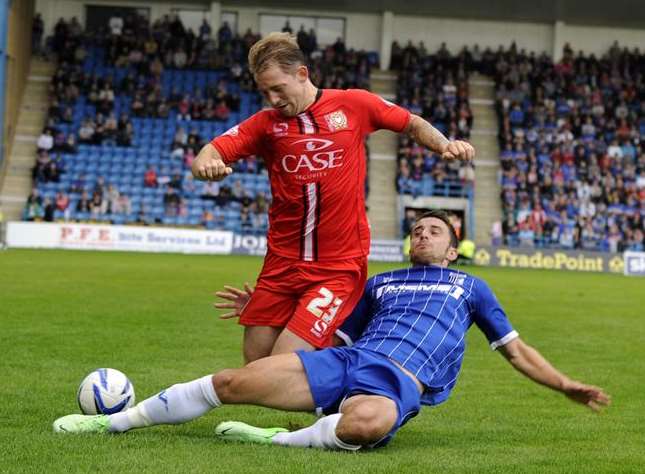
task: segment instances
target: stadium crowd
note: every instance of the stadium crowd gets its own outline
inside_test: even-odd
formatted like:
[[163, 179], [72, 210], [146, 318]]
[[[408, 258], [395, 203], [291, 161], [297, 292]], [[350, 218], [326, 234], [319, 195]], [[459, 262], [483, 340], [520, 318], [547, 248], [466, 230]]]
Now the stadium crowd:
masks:
[[[46, 125], [37, 143], [37, 159], [33, 171], [34, 189], [25, 207], [25, 220], [88, 219], [226, 228], [233, 219], [233, 229], [259, 233], [266, 231], [266, 210], [271, 198], [263, 162], [255, 156], [234, 164], [239, 179], [218, 183], [194, 182], [189, 166], [205, 142], [257, 110], [261, 103], [246, 63], [247, 50], [260, 37], [250, 31], [238, 36], [225, 22], [213, 36], [206, 21], [195, 34], [175, 16], [165, 16], [151, 23], [141, 17], [127, 16], [97, 32], [84, 32], [77, 19], [59, 20], [45, 48], [41, 48], [42, 20], [36, 16], [33, 33], [37, 51], [54, 54], [59, 64], [51, 82], [51, 98]], [[444, 45], [430, 55], [423, 44], [402, 47], [394, 41], [390, 67], [398, 72], [396, 102], [426, 119], [452, 139], [469, 139], [473, 118], [468, 99], [468, 75], [475, 71], [495, 77], [498, 107], [503, 217], [501, 244], [614, 251], [644, 249], [643, 233], [645, 148], [640, 138], [645, 132], [644, 72], [645, 55], [614, 46], [601, 58], [576, 53], [567, 45], [562, 60], [555, 63], [547, 56], [521, 51], [514, 45], [496, 51], [464, 48], [458, 55], [451, 54]], [[474, 170], [472, 164], [443, 161], [404, 136], [399, 139], [396, 187], [399, 194], [469, 197], [473, 196]], [[312, 78], [320, 87], [367, 88], [372, 56], [346, 48], [341, 40], [320, 49], [314, 32], [300, 28], [296, 38], [309, 59]], [[124, 164], [124, 171], [135, 171], [132, 179], [111, 180], [87, 167], [69, 166], [81, 156], [99, 156], [105, 152], [135, 160], [159, 152], [161, 159]], [[217, 75], [203, 76], [205, 69], [217, 69]]]
[[645, 145], [641, 138], [645, 132], [645, 55], [637, 50], [630, 51], [615, 44], [602, 58], [575, 53], [569, 45], [565, 46], [562, 60], [556, 63], [545, 55], [538, 56], [521, 51], [514, 45], [497, 53], [488, 67], [494, 69], [500, 129], [499, 134], [502, 170], [503, 239], [506, 244], [513, 245], [611, 251], [644, 250], [643, 215], [645, 211]]
[[[410, 42], [403, 48], [395, 41], [392, 46], [391, 68], [398, 71], [396, 101], [402, 106], [430, 121], [433, 125], [451, 139], [469, 140], [473, 117], [469, 104], [468, 77], [470, 64], [468, 50], [464, 49], [457, 55], [451, 55], [444, 43], [436, 53], [429, 55], [422, 41], [417, 47]], [[408, 136], [400, 136], [397, 159], [398, 166], [396, 187], [399, 194], [457, 196], [467, 196], [471, 193], [474, 182], [474, 169], [472, 163], [442, 160], [435, 154], [417, 145]]]
[[[93, 220], [128, 223], [187, 225], [262, 234], [268, 229], [267, 209], [271, 199], [266, 169], [260, 157], [250, 157], [234, 164], [236, 175], [222, 183], [204, 183], [193, 180], [190, 170], [192, 162], [206, 141], [223, 132], [259, 109], [261, 100], [246, 63], [249, 48], [260, 36], [249, 31], [239, 36], [225, 22], [213, 36], [210, 25], [204, 20], [197, 34], [184, 26], [178, 16], [167, 15], [153, 22], [136, 15], [111, 18], [107, 26], [97, 31], [84, 31], [76, 18], [58, 21], [44, 49], [40, 47], [43, 25], [39, 15], [34, 20], [33, 37], [38, 43], [37, 51], [51, 55], [58, 63], [51, 84], [51, 100], [46, 127], [38, 143], [38, 158], [33, 172], [34, 190], [25, 207], [24, 218], [28, 220]], [[341, 88], [368, 87], [371, 56], [346, 48], [341, 39], [319, 50], [314, 30], [306, 33], [302, 27], [296, 36], [309, 60], [312, 78], [318, 86]]]

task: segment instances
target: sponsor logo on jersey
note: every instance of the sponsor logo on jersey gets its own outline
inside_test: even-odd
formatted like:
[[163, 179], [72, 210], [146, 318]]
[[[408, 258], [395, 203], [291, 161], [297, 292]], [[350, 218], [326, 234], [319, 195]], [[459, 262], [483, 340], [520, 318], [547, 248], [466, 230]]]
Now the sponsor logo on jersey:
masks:
[[294, 148], [304, 148], [303, 152], [296, 154], [288, 154], [284, 156], [281, 161], [282, 168], [288, 173], [308, 173], [319, 172], [334, 168], [341, 167], [344, 149], [342, 148], [336, 149], [332, 147], [336, 144], [331, 140], [315, 138], [308, 138], [294, 141], [290, 144]]
[[330, 131], [336, 131], [348, 128], [348, 121], [346, 116], [343, 111], [339, 110], [325, 115], [324, 117]]
[[288, 132], [289, 126], [287, 122], [278, 122], [273, 124], [273, 134], [278, 137], [282, 136], [286, 136]]
[[456, 285], [463, 286], [465, 285], [465, 275], [458, 273], [451, 272], [449, 275], [449, 282]]
[[381, 296], [393, 293], [395, 294], [412, 292], [413, 293], [420, 292], [439, 293], [448, 294], [455, 299], [459, 299], [463, 295], [464, 291], [462, 287], [451, 284], [404, 284], [390, 284], [377, 288], [376, 295], [377, 299], [381, 298]]

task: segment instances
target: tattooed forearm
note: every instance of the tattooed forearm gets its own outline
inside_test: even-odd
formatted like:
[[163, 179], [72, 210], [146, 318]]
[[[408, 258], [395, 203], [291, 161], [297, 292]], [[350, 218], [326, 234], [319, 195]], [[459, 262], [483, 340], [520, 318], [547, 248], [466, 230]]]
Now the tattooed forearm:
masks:
[[450, 142], [443, 134], [424, 119], [416, 115], [412, 115], [408, 126], [406, 130], [407, 135], [411, 137], [418, 144], [426, 147], [437, 153], [442, 153]]

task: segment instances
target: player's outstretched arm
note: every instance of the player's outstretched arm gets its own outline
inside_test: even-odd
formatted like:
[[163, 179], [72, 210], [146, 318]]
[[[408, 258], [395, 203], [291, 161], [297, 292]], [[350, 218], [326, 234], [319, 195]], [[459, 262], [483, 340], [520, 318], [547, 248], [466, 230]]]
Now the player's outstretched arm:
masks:
[[555, 368], [535, 349], [525, 343], [519, 337], [498, 348], [504, 357], [520, 372], [532, 380], [564, 394], [571, 400], [585, 405], [595, 411], [599, 411], [602, 407], [610, 404], [611, 399], [601, 388], [584, 384], [569, 378]]
[[415, 142], [430, 149], [434, 152], [440, 154], [442, 158], [447, 160], [458, 159], [464, 161], [469, 161], [474, 159], [475, 155], [475, 149], [467, 142], [458, 140], [450, 141], [438, 130], [422, 117], [412, 114], [408, 125], [405, 131]]
[[207, 143], [200, 151], [198, 155], [192, 164], [191, 169], [194, 177], [201, 180], [220, 181], [232, 173], [232, 168], [226, 165], [217, 149], [211, 144], [211, 143]]
[[225, 291], [218, 291], [214, 293], [218, 297], [228, 301], [229, 302], [222, 302], [214, 303], [214, 307], [218, 309], [232, 309], [232, 311], [225, 313], [220, 316], [220, 319], [229, 319], [239, 317], [242, 311], [248, 302], [254, 290], [248, 283], [244, 283], [244, 290], [238, 289], [238, 288], [226, 285], [224, 287]]

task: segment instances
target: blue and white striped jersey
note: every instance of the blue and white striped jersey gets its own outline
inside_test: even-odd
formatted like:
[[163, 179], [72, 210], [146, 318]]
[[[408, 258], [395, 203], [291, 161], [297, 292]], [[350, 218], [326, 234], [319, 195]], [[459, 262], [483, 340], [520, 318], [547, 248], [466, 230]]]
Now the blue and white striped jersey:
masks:
[[363, 296], [351, 315], [343, 324], [337, 334], [355, 347], [380, 353], [395, 361], [417, 377], [427, 387], [422, 399], [423, 404], [435, 405], [446, 400], [455, 384], [462, 362], [465, 349], [465, 334], [473, 322], [483, 331], [493, 349], [505, 344], [518, 336], [488, 285], [481, 280], [458, 270], [436, 266], [417, 266], [376, 275], [368, 280]]

